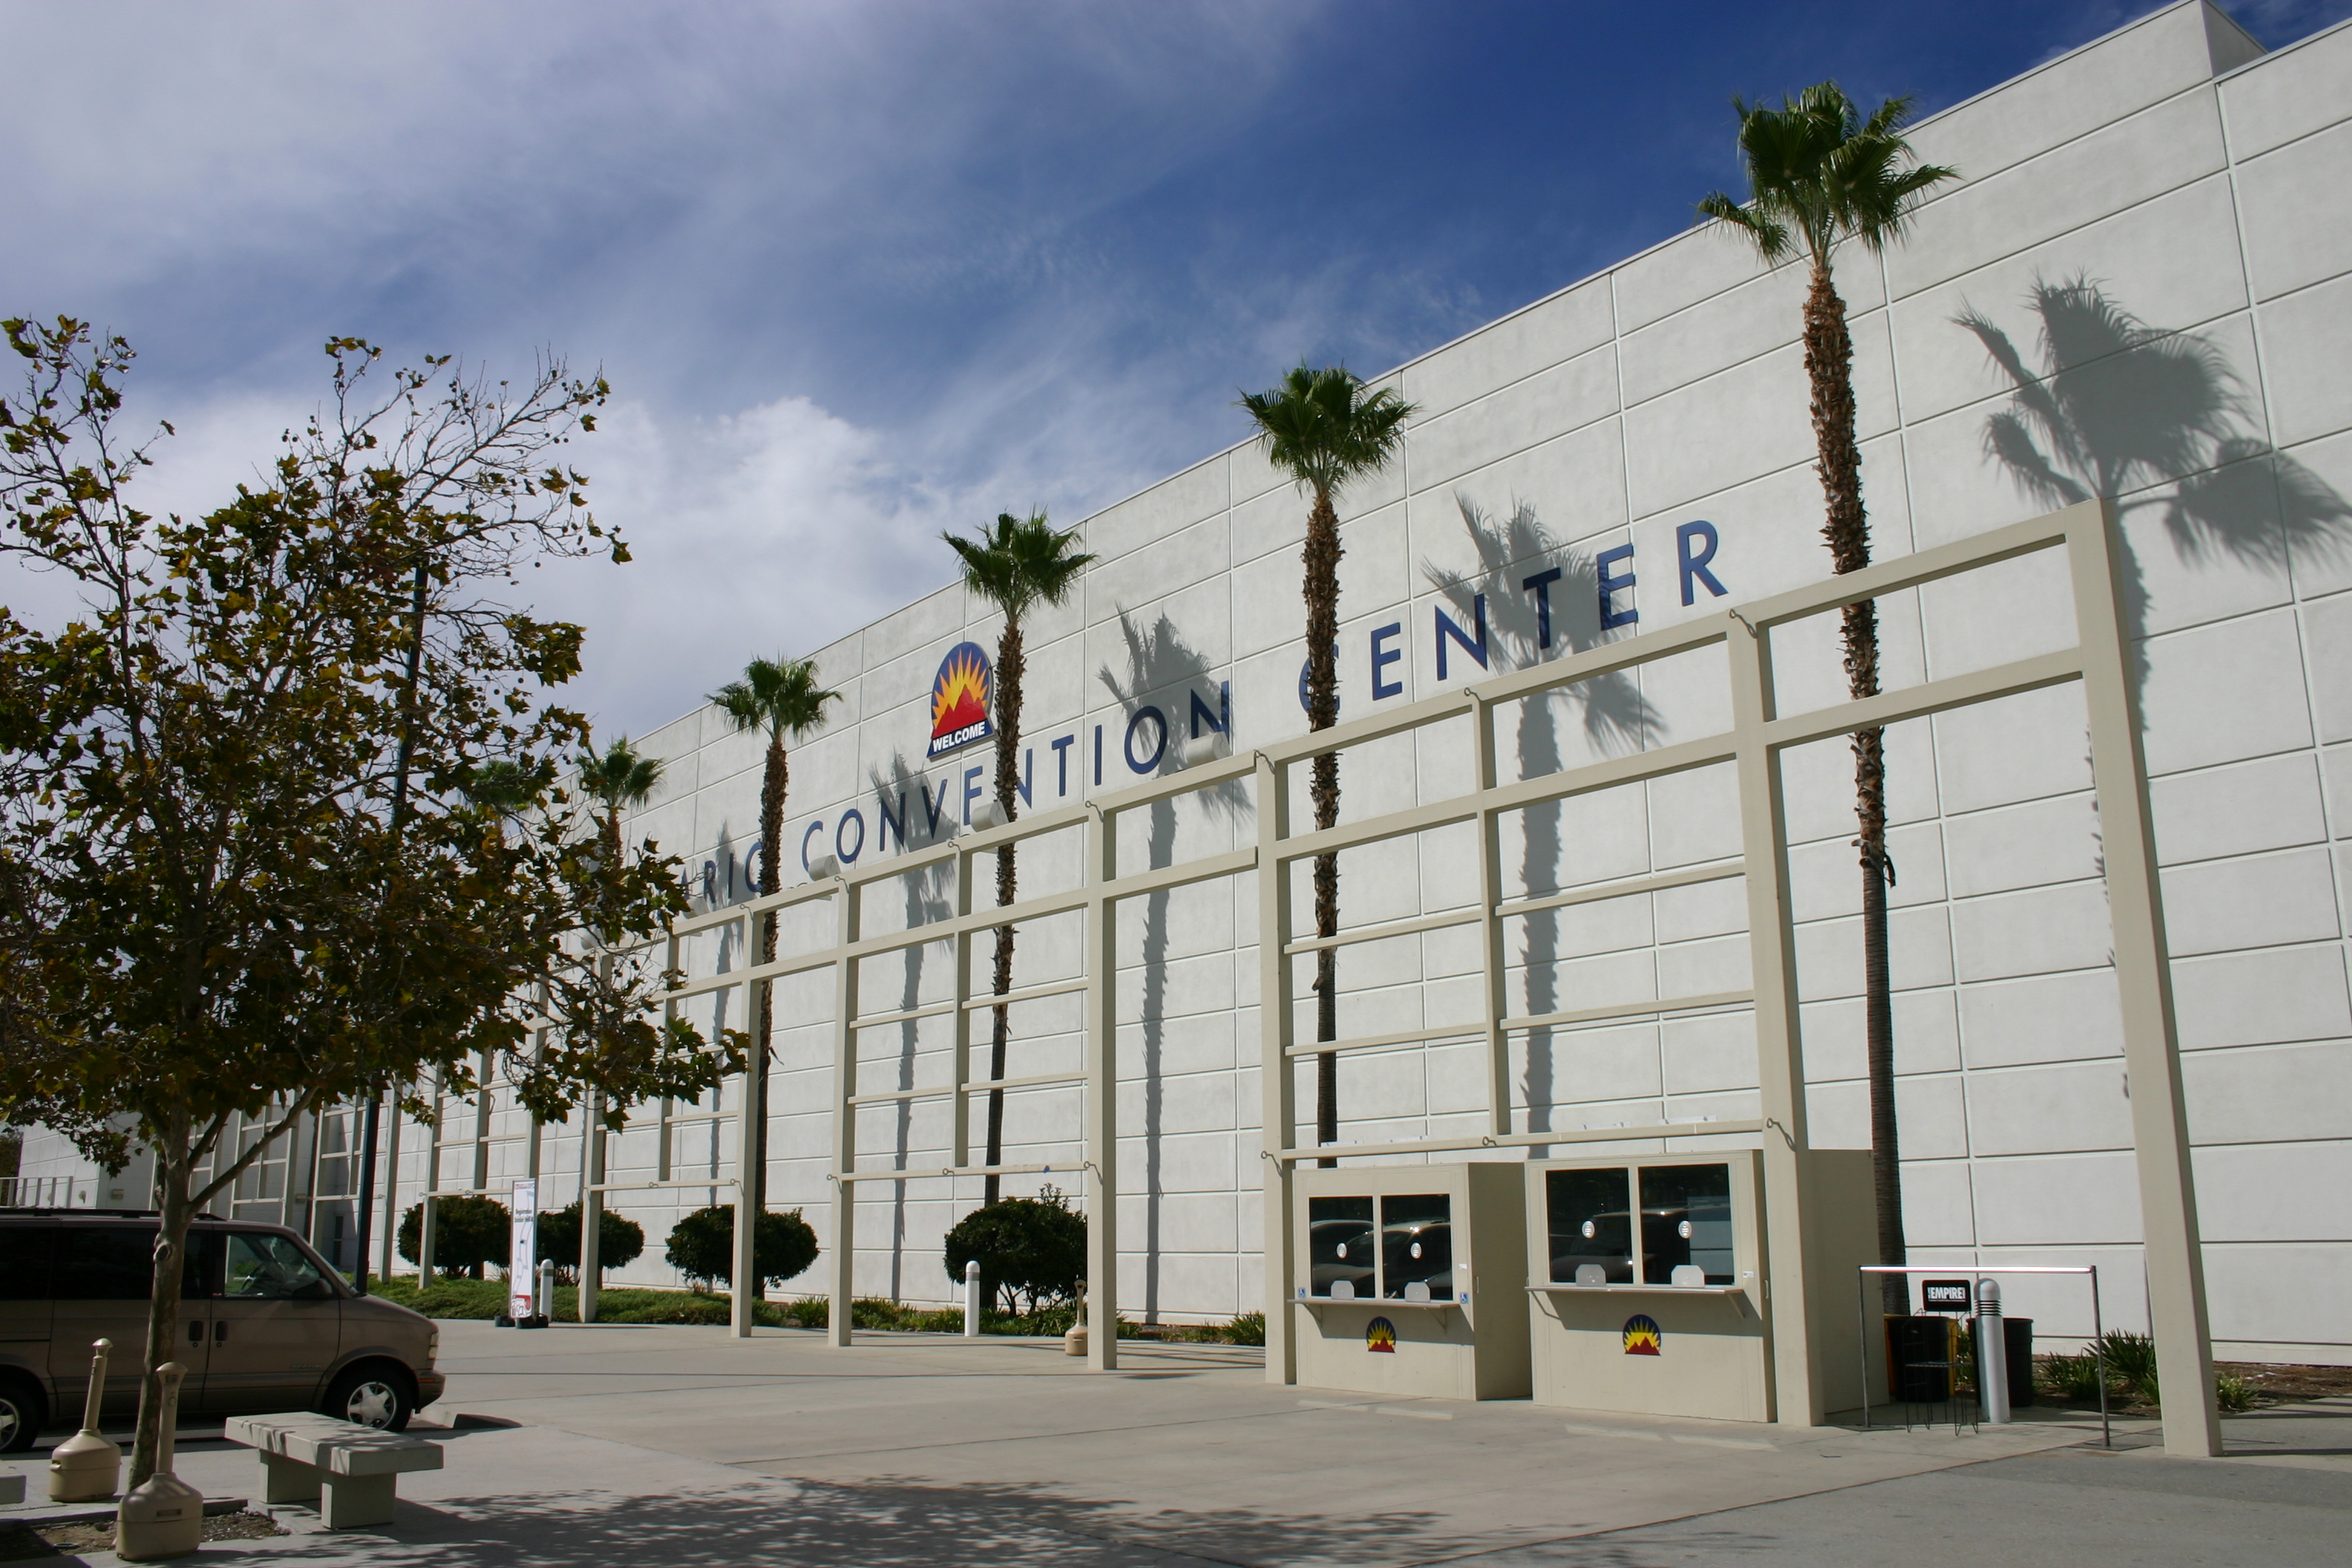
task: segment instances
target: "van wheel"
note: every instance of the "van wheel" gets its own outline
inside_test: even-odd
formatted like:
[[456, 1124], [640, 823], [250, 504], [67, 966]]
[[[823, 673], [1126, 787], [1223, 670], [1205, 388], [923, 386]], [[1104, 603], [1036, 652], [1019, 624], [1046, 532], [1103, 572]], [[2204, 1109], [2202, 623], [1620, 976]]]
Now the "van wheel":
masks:
[[37, 1393], [17, 1378], [0, 1378], [0, 1454], [17, 1454], [32, 1449], [45, 1418], [45, 1405]]
[[395, 1432], [404, 1430], [416, 1405], [412, 1383], [404, 1370], [378, 1364], [359, 1366], [345, 1372], [334, 1381], [321, 1407], [321, 1413], [376, 1429]]

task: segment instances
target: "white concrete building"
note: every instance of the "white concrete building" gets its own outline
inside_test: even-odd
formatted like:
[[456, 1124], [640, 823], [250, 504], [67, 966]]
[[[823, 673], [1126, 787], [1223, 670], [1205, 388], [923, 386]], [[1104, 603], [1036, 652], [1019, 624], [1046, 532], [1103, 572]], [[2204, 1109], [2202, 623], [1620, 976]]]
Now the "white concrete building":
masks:
[[[2216, 1354], [2251, 1360], [2352, 1362], [2352, 1011], [2346, 971], [2352, 770], [2352, 24], [2267, 55], [2221, 12], [2193, 0], [2164, 9], [1918, 125], [1917, 153], [1959, 170], [1887, 255], [1844, 254], [1874, 547], [1884, 560], [2103, 495], [2118, 504], [2137, 579], [2139, 673]], [[1801, 267], [1765, 272], [1736, 236], [1704, 227], [1680, 236], [1398, 368], [1391, 378], [1417, 406], [1402, 462], [1342, 501], [1342, 719], [1827, 575], [1800, 346]], [[2099, 1263], [2112, 1322], [2143, 1322], [2131, 1134], [2080, 690], [2060, 688], [1889, 730], [1895, 1005], [1906, 1226], [1917, 1262]], [[1183, 740], [1225, 724], [1239, 749], [1300, 732], [1302, 499], [1245, 446], [1218, 454], [1084, 521], [1097, 564], [1031, 627], [1024, 743], [1033, 807], [1086, 798], [1174, 765]], [[1118, 1050], [1122, 1312], [1195, 1321], [1260, 1309], [1256, 900], [1251, 874], [1150, 897], [1120, 926]], [[954, 832], [985, 792], [987, 741], [930, 756], [935, 679], [961, 643], [993, 651], [996, 620], [954, 586], [815, 652], [837, 717], [793, 757], [787, 883], [828, 852], [860, 868]], [[1757, 1116], [1748, 1013], [1734, 1007], [1534, 1034], [1514, 1058], [1516, 1116], [1528, 1131]], [[1806, 1072], [1817, 1145], [1867, 1145], [1851, 757], [1841, 741], [1788, 757]], [[1509, 983], [1528, 1013], [1745, 984], [1744, 906], [1719, 882], [1528, 921]], [[1641, 876], [1738, 853], [1730, 796], [1695, 774], [1531, 813], [1507, 858], [1521, 891]], [[761, 748], [706, 708], [642, 739], [669, 763], [662, 795], [627, 828], [686, 857], [699, 909], [750, 895]], [[2072, 640], [2065, 583], [2024, 561], [1947, 592], [1911, 592], [1880, 603], [1890, 684], [2011, 658]], [[673, 1283], [659, 1241], [678, 1212], [730, 1198], [732, 1085], [709, 1106], [646, 1109], [607, 1155], [613, 1206], [646, 1226], [647, 1257], [607, 1281]], [[780, 984], [769, 1190], [833, 1246], [831, 979]], [[1652, 678], [1591, 683], [1576, 700], [1530, 708], [1512, 741], [1522, 770], [1541, 773], [1706, 730], [1713, 689]], [[1479, 1069], [1465, 1047], [1423, 1044], [1341, 1061], [1341, 1141], [1434, 1137], [1462, 1130]], [[982, 1186], [964, 1176], [859, 1189], [856, 1287], [909, 1301], [950, 1300], [939, 1240]], [[1479, 973], [1475, 945], [1443, 930], [1347, 950], [1340, 1035], [1439, 1022]], [[1341, 900], [1349, 925], [1428, 914], [1476, 896], [1467, 839], [1347, 862]], [[527, 1171], [535, 1143], [505, 1099], [450, 1115], [438, 1132], [437, 1188], [498, 1190]], [[1251, 841], [1252, 802], [1242, 790], [1149, 812], [1136, 863]], [[1078, 1164], [1079, 1087], [1011, 1095], [1005, 1161]], [[1460, 785], [1444, 758], [1383, 751], [1343, 764], [1349, 816]], [[902, 1100], [858, 1108], [860, 1149], [915, 1169], [945, 1163], [945, 1109]], [[866, 1084], [940, 1082], [947, 1018], [862, 1031]], [[1012, 1075], [1066, 1071], [1078, 1059], [1079, 1006], [1066, 995], [1016, 1010]], [[866, 969], [867, 1012], [946, 995], [944, 947]], [[1076, 973], [1076, 920], [1023, 929], [1021, 984]], [[930, 871], [868, 890], [877, 925], [945, 913], [946, 884]], [[582, 1164], [576, 1124], [536, 1140], [544, 1205], [570, 1201]], [[2080, 1333], [2088, 1313], [2056, 1289], [2011, 1290], [2012, 1310]], [[1781, 680], [1827, 701], [1843, 687], [1826, 636]], [[425, 1132], [399, 1130], [394, 1213], [426, 1181]], [[1023, 858], [1024, 887], [1066, 884], [1072, 868], [1044, 849]], [[740, 945], [707, 938], [688, 955], [698, 973], [742, 965]], [[268, 1203], [330, 1190], [294, 1157]], [[67, 1168], [36, 1136], [26, 1173]], [[831, 939], [786, 921], [786, 947]]]

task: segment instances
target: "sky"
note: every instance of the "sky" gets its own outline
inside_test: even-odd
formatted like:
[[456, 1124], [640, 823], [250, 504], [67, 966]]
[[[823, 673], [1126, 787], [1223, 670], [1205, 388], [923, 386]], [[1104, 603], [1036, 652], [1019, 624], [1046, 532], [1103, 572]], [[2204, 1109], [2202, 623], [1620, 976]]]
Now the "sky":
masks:
[[[2151, 10], [2098, 0], [1607, 5], [1574, 0], [871, 0], [828, 4], [246, 3], [0, 0], [0, 47], [15, 65], [0, 106], [0, 315], [84, 318], [134, 342], [132, 416], [175, 425], [144, 485], [151, 510], [218, 505], [326, 391], [328, 337], [362, 335], [400, 361], [442, 353], [502, 375], [551, 351], [614, 386], [603, 428], [573, 449], [597, 514], [631, 540], [634, 563], [562, 563], [526, 579], [532, 606], [587, 626], [586, 669], [561, 696], [609, 732], [643, 731], [688, 710], [753, 656], [807, 653], [948, 582], [953, 563], [939, 534], [1038, 507], [1070, 523], [1246, 435], [1234, 398], [1303, 360], [1377, 374], [1686, 228], [1708, 190], [1740, 188], [1730, 101], [1834, 79], [1861, 101], [1907, 92], [1929, 114]], [[2352, 15], [2352, 0], [2239, 0], [2231, 14], [2273, 47]], [[61, 612], [55, 583], [0, 574], [0, 595], [35, 620]]]

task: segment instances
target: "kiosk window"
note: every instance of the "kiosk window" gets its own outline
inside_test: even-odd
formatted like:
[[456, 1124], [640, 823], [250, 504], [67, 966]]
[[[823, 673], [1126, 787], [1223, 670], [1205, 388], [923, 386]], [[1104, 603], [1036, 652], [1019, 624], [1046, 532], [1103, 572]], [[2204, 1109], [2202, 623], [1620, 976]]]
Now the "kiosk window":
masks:
[[1629, 1171], [1622, 1167], [1554, 1170], [1547, 1174], [1547, 1204], [1552, 1282], [1577, 1283], [1579, 1269], [1588, 1265], [1600, 1268], [1603, 1283], [1634, 1283], [1631, 1239]]
[[1374, 1295], [1374, 1205], [1370, 1196], [1354, 1197], [1312, 1197], [1308, 1200], [1310, 1279], [1310, 1293], [1317, 1297], [1361, 1298]]
[[1381, 1295], [1386, 1299], [1412, 1300], [1454, 1300], [1450, 1229], [1450, 1196], [1440, 1194], [1390, 1195], [1381, 1199], [1383, 1278]]
[[1643, 1281], [1652, 1284], [1675, 1283], [1675, 1268], [1691, 1265], [1703, 1272], [1705, 1284], [1727, 1286], [1735, 1282], [1729, 1169], [1726, 1163], [1643, 1167], [1640, 1173], [1643, 1241]]

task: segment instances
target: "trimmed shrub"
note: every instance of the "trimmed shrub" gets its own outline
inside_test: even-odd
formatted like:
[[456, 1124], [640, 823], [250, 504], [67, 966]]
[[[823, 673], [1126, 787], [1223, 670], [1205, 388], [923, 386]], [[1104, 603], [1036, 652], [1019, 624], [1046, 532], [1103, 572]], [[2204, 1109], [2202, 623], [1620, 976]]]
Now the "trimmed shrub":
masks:
[[945, 1267], [951, 1281], [961, 1288], [967, 1261], [979, 1261], [983, 1299], [1000, 1301], [1004, 1311], [1017, 1315], [1055, 1306], [1074, 1297], [1087, 1267], [1087, 1222], [1056, 1189], [1047, 1186], [1034, 1198], [1008, 1198], [970, 1212], [945, 1237]]
[[[450, 1195], [436, 1198], [435, 1265], [446, 1279], [462, 1273], [481, 1280], [485, 1264], [506, 1264], [511, 1245], [511, 1218], [505, 1205], [494, 1199], [481, 1196]], [[396, 1237], [398, 1255], [410, 1262], [421, 1261], [422, 1204], [410, 1206], [401, 1220]]]
[[[734, 1205], [709, 1205], [687, 1215], [669, 1232], [665, 1259], [699, 1287], [707, 1289], [713, 1281], [732, 1285]], [[758, 1217], [754, 1241], [754, 1260], [761, 1286], [780, 1285], [805, 1271], [817, 1258], [820, 1249], [814, 1232], [797, 1209], [784, 1212], [763, 1211]]]
[[[577, 1200], [563, 1208], [540, 1214], [536, 1229], [536, 1260], [555, 1262], [559, 1283], [576, 1284], [581, 1238], [582, 1204]], [[602, 1270], [624, 1267], [643, 1254], [646, 1237], [642, 1226], [607, 1208], [601, 1215], [599, 1260]]]

